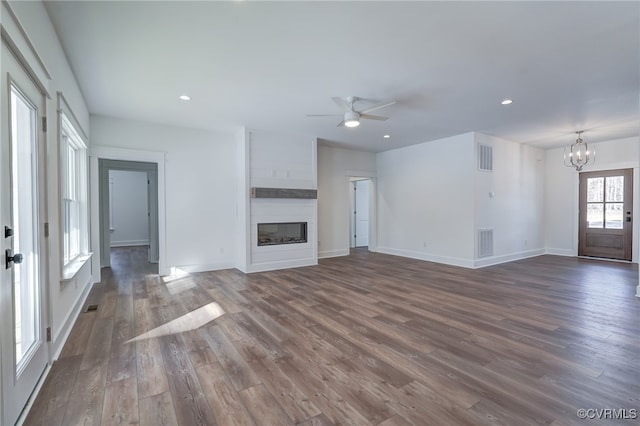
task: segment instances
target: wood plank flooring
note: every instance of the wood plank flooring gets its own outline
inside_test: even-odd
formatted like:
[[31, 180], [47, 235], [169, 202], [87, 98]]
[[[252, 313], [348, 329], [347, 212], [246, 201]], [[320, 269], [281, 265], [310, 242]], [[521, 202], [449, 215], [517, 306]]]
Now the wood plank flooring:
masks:
[[229, 270], [161, 278], [146, 260], [146, 252], [140, 248], [112, 250], [112, 268], [103, 270], [103, 281], [93, 287], [86, 304], [99, 304], [98, 311], [81, 313], [60, 356], [53, 367], [26, 420], [26, 425], [333, 425], [510, 425], [639, 424], [637, 419], [580, 420], [577, 409], [626, 409], [627, 418], [640, 408], [640, 300], [633, 296], [638, 280], [638, 265], [563, 257], [543, 256], [477, 270], [471, 270], [357, 250], [349, 257], [321, 260], [319, 266], [247, 275]]

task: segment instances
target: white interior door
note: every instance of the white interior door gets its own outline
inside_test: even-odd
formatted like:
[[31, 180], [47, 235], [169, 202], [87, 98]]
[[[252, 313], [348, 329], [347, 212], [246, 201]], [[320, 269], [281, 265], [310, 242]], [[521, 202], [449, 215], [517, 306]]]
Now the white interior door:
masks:
[[355, 207], [354, 211], [355, 219], [355, 247], [365, 247], [369, 245], [369, 180], [361, 180], [355, 182], [354, 191], [355, 189]]
[[157, 170], [147, 172], [148, 184], [148, 194], [147, 194], [149, 218], [148, 222], [149, 228], [149, 244], [148, 259], [150, 263], [159, 263], [159, 243], [158, 220], [158, 175]]
[[17, 421], [47, 364], [47, 348], [45, 342], [43, 304], [43, 281], [45, 277], [46, 246], [43, 242], [45, 198], [41, 158], [44, 162], [43, 133], [40, 125], [45, 103], [43, 94], [32, 81], [3, 41], [2, 46], [2, 77], [0, 93], [1, 104], [0, 209], [0, 219], [2, 236], [2, 260], [0, 264], [0, 320], [2, 375], [2, 418], [0, 424], [13, 425]]

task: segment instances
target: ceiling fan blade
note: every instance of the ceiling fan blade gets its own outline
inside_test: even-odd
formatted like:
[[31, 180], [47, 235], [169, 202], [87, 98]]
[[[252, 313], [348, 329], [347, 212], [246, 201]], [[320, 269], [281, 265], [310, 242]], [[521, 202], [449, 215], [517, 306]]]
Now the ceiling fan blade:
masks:
[[388, 117], [374, 115], [366, 114], [360, 114], [360, 118], [374, 120], [384, 121], [388, 119]]
[[332, 97], [331, 99], [340, 107], [346, 112], [352, 111], [351, 105], [350, 105], [343, 99], [339, 97]]
[[361, 114], [366, 114], [370, 112], [390, 106], [396, 103], [396, 101], [380, 101], [382, 102], [375, 103], [357, 111]]
[[310, 117], [321, 117], [338, 116], [343, 116], [343, 114], [308, 114], [305, 116]]
[[344, 127], [345, 125], [345, 121], [343, 120], [336, 126], [339, 127]]

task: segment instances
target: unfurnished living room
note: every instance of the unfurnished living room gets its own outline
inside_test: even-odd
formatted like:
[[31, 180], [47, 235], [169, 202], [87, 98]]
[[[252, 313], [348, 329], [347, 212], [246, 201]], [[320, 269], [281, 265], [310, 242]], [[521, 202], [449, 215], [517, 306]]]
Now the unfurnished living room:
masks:
[[2, 50], [0, 65], [0, 215], [4, 261], [0, 280], [0, 425], [483, 425], [637, 425], [640, 406], [640, 226], [640, 123], [640, 1], [467, 1], [0, 1]]

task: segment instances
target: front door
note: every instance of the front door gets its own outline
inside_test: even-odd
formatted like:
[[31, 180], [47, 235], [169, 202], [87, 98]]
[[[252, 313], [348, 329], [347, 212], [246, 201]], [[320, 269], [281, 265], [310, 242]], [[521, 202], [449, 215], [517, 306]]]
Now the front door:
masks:
[[582, 256], [588, 256], [627, 260], [632, 260], [632, 210], [633, 202], [632, 197], [633, 169], [621, 169], [606, 171], [586, 172], [580, 173], [579, 195], [580, 201], [579, 249], [578, 254]]
[[0, 352], [2, 363], [2, 415], [0, 425], [12, 425], [16, 423], [47, 364], [47, 346], [45, 342], [43, 304], [43, 282], [45, 278], [46, 246], [43, 242], [45, 197], [43, 163], [45, 158], [43, 150], [43, 134], [40, 124], [45, 102], [43, 95], [26, 73], [3, 41], [1, 54], [2, 76], [0, 84], [1, 115], [0, 151], [0, 237], [1, 241], [0, 284]]

